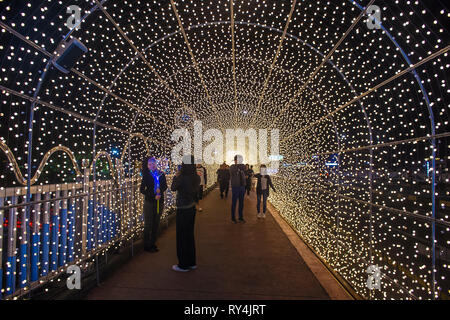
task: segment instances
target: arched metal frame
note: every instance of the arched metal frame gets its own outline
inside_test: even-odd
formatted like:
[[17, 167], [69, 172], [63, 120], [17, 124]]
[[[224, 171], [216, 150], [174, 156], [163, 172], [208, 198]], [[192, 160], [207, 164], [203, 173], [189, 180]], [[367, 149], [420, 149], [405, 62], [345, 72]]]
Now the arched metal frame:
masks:
[[[432, 232], [431, 236], [432, 256], [432, 274], [433, 298], [436, 291], [435, 284], [435, 230], [436, 198], [435, 194], [436, 176], [436, 131], [433, 112], [427, 92], [422, 83], [422, 80], [414, 68], [411, 71], [419, 87], [426, 105], [429, 114], [431, 129], [432, 165], [431, 163], [432, 171], [431, 196], [432, 204]], [[28, 151], [27, 184], [28, 193], [27, 198], [28, 203], [31, 200], [29, 196], [29, 191], [31, 184], [31, 161], [33, 133], [33, 113], [35, 105], [35, 100], [31, 105], [31, 109], [29, 121]], [[97, 121], [104, 104], [107, 98], [110, 94], [106, 92], [98, 109], [94, 124], [93, 143], [93, 154], [96, 155], [96, 137]], [[389, 39], [400, 51], [403, 58], [408, 65], [412, 64], [405, 52], [395, 40], [386, 28], [380, 23], [381, 27], [385, 34]], [[325, 61], [336, 70], [357, 98], [359, 96], [351, 83], [333, 62], [331, 58]], [[136, 120], [139, 114], [137, 111], [134, 117], [126, 144], [122, 151], [128, 150], [129, 162], [130, 164], [130, 144], [133, 137], [133, 132]], [[366, 122], [370, 142], [373, 146], [372, 128], [364, 106], [360, 99], [358, 100]], [[108, 88], [109, 92], [114, 86], [120, 77], [138, 57], [137, 53], [122, 69], [116, 76], [114, 80]], [[48, 61], [34, 94], [33, 99], [37, 99], [42, 84], [45, 80], [48, 71], [50, 67], [51, 61]], [[270, 30], [282, 34], [282, 30], [271, 27], [258, 24], [241, 21], [234, 21], [235, 24], [240, 24], [251, 25]], [[323, 58], [325, 54], [306, 42], [291, 34], [286, 33], [287, 36], [298, 41], [307, 46]], [[372, 204], [372, 181], [373, 159], [373, 148], [369, 148], [370, 152], [370, 204]], [[232, 23], [229, 21], [217, 21], [193, 26], [189, 26], [186, 30], [212, 25], [227, 24]], [[178, 30], [161, 38], [149, 45], [144, 51], [149, 50], [152, 46], [182, 32]], [[318, 100], [328, 114], [330, 110], [324, 105], [316, 93], [308, 86], [307, 87]], [[141, 108], [147, 103], [151, 96], [151, 92], [159, 89], [163, 84], [161, 83], [152, 90], [140, 107]], [[334, 126], [339, 151], [341, 147], [339, 138], [340, 136], [335, 124]], [[97, 5], [92, 8], [90, 12], [83, 17], [82, 21], [98, 9]], [[364, 8], [357, 1], [349, 0], [363, 12]], [[68, 39], [77, 26], [66, 35], [65, 39]], [[93, 163], [94, 173], [94, 187], [95, 185], [95, 158]], [[194, 67], [194, 64], [190, 64], [186, 69]], [[167, 77], [169, 78], [177, 74], [175, 73]], [[339, 197], [339, 185], [338, 187], [338, 199]], [[200, 61], [200, 63], [205, 63], [205, 61]], [[102, 4], [107, 1], [103, 0]]]

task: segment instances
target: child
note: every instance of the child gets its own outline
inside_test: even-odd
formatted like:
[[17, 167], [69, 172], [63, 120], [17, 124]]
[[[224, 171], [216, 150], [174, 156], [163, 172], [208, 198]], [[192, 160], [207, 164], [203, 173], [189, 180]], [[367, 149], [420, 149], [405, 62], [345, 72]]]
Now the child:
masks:
[[[257, 217], [260, 218], [265, 218], [267, 199], [269, 195], [269, 186], [274, 190], [272, 191], [276, 192], [271, 180], [270, 176], [267, 174], [267, 170], [266, 165], [265, 166], [264, 164], [260, 166], [260, 173], [256, 174], [255, 176], [257, 179], [257, 186], [256, 190], [257, 196], [257, 213], [258, 211]], [[261, 195], [263, 199], [263, 212], [261, 215], [260, 211], [260, 207]]]

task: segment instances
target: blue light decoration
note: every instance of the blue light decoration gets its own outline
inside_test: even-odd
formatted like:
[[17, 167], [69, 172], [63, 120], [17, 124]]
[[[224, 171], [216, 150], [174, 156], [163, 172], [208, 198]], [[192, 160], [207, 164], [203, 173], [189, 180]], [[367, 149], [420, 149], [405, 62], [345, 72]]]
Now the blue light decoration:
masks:
[[337, 159], [338, 155], [336, 154], [332, 154], [329, 159], [329, 160], [325, 162], [325, 165], [328, 167], [336, 167], [338, 166], [338, 162]]
[[181, 120], [184, 122], [188, 122], [190, 120], [190, 116], [186, 114], [185, 114], [181, 116]]
[[[161, 195], [160, 190], [160, 184], [159, 180], [162, 173], [160, 175], [158, 170], [154, 170], [154, 172], [151, 172], [151, 174], [155, 182], [154, 187], [155, 194], [160, 196]], [[157, 201], [157, 212], [159, 215], [159, 198]]]
[[338, 163], [332, 162], [326, 162], [325, 164], [327, 165], [325, 166], [332, 167], [338, 166]]
[[114, 147], [111, 149], [111, 155], [114, 157], [118, 157], [120, 154], [120, 152], [118, 148]]

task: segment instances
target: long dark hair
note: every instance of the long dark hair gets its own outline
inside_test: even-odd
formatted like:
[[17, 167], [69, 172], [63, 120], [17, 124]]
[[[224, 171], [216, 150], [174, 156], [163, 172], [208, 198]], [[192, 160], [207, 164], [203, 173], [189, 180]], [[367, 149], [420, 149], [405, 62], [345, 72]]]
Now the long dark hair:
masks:
[[141, 171], [143, 176], [147, 174], [149, 174], [148, 165], [148, 163], [149, 157], [145, 157], [142, 162], [142, 166]]
[[145, 157], [142, 163], [142, 167], [141, 170], [143, 179], [145, 179], [151, 176], [150, 172], [148, 168], [148, 163], [150, 159], [155, 158], [150, 156], [149, 157]]

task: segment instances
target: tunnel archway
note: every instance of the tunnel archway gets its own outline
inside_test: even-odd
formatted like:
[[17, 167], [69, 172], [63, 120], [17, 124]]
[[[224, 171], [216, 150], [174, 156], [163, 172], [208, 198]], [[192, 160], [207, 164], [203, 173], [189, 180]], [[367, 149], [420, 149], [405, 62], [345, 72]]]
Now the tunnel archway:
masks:
[[[3, 220], [18, 202], [37, 201], [30, 189], [51, 185], [76, 185], [82, 168], [97, 168], [85, 173], [93, 184], [93, 195], [110, 176], [130, 177], [137, 173], [136, 165], [149, 153], [167, 160], [174, 144], [170, 137], [173, 130], [193, 120], [201, 120], [205, 128], [279, 129], [281, 164], [273, 179], [278, 193], [271, 194], [270, 201], [298, 234], [333, 272], [363, 297], [369, 299], [440, 299], [449, 297], [450, 242], [449, 144], [450, 134], [447, 81], [449, 39], [447, 25], [449, 10], [440, 0], [431, 5], [424, 1], [306, 1], [257, 1], [253, 0], [177, 1], [40, 1], [0, 3], [0, 46], [2, 75], [0, 79], [0, 125], [2, 152], [1, 184]], [[50, 65], [62, 38], [77, 38], [90, 49], [68, 74], [63, 74]], [[381, 267], [383, 290], [370, 290], [367, 286], [368, 268], [374, 265]], [[80, 24], [68, 26], [70, 4], [81, 8]], [[57, 148], [67, 151], [46, 157], [48, 151]], [[368, 9], [380, 8], [380, 21]], [[23, 200], [13, 200], [16, 188], [18, 194]], [[216, 166], [207, 166], [213, 177]], [[33, 220], [29, 212], [23, 217]]]

